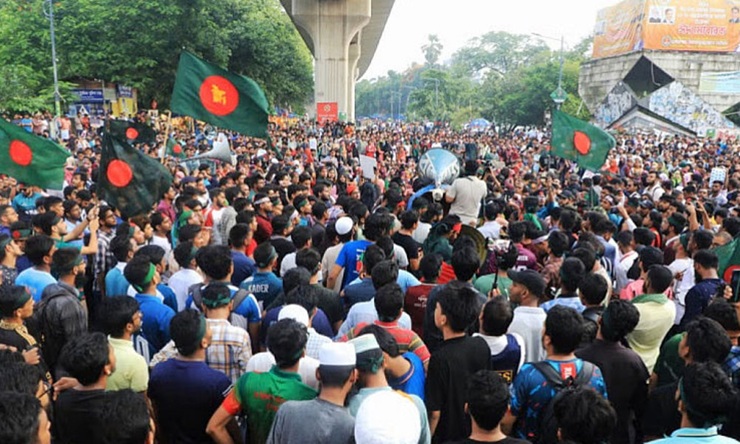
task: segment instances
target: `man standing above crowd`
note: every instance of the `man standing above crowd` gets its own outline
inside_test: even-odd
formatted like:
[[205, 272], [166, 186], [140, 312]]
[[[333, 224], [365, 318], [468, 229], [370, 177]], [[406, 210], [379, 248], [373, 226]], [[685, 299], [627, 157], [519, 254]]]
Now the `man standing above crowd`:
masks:
[[446, 192], [445, 199], [447, 203], [451, 204], [449, 213], [459, 216], [462, 223], [473, 226], [477, 225], [481, 203], [486, 196], [488, 191], [485, 182], [476, 177], [478, 166], [477, 160], [469, 160], [465, 162], [465, 172], [464, 177], [457, 178]]

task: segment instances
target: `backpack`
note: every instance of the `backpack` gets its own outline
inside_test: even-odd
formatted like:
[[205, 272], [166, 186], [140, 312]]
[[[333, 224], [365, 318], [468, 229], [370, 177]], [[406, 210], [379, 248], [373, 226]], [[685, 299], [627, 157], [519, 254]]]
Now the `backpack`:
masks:
[[575, 378], [569, 377], [565, 380], [562, 379], [560, 373], [553, 368], [547, 361], [542, 361], [531, 364], [546, 378], [547, 385], [555, 390], [555, 394], [548, 402], [540, 412], [538, 419], [538, 436], [531, 442], [536, 443], [554, 443], [558, 441], [557, 434], [558, 425], [555, 415], [554, 407], [558, 400], [568, 391], [572, 391], [589, 383], [595, 367], [591, 362], [584, 361], [581, 369], [577, 374]]
[[[229, 321], [232, 325], [243, 328], [243, 329], [248, 331], [248, 322], [246, 318], [234, 312], [244, 301], [250, 294], [245, 290], [240, 288], [234, 295], [232, 298], [232, 306]], [[197, 283], [190, 287], [189, 292], [192, 296], [193, 304], [198, 310], [201, 310], [202, 302], [202, 283]]]

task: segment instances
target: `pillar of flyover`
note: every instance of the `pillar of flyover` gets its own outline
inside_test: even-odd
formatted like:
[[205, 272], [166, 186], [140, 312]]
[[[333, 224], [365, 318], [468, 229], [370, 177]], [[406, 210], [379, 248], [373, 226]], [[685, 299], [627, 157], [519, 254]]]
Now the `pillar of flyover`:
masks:
[[347, 121], [354, 122], [355, 120], [355, 88], [358, 77], [358, 70], [357, 66], [361, 53], [360, 40], [359, 42], [360, 35], [357, 40], [352, 42], [349, 47], [348, 74], [347, 97]]
[[354, 81], [356, 77], [356, 70], [350, 71], [350, 44], [354, 36], [369, 23], [371, 16], [371, 0], [292, 0], [292, 16], [295, 23], [309, 35], [313, 43], [315, 63], [315, 102], [337, 102], [339, 113], [350, 117], [350, 110], [354, 111], [354, 96], [350, 106], [349, 87], [354, 88]]

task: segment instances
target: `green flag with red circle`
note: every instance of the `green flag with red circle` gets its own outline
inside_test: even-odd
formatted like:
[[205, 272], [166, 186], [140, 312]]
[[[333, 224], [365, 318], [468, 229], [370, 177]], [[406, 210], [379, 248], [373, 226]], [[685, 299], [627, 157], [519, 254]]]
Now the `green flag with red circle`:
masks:
[[266, 138], [269, 112], [269, 106], [265, 94], [255, 81], [249, 78], [223, 69], [216, 65], [207, 62], [184, 50], [181, 54], [170, 106], [173, 113], [186, 115], [224, 129], [229, 129], [248, 136]]
[[148, 213], [170, 187], [173, 179], [169, 171], [156, 159], [133, 147], [126, 142], [110, 134], [106, 133], [103, 138], [101, 158], [98, 180], [98, 191], [101, 198], [111, 205], [119, 209], [124, 218]]
[[61, 190], [64, 182], [64, 170], [66, 159], [71, 156], [68, 151], [59, 145], [49, 140], [30, 133], [18, 126], [12, 124], [0, 117], [0, 174], [5, 174], [24, 184], [36, 186], [46, 189]]
[[725, 280], [726, 283], [730, 284], [731, 282], [733, 272], [740, 271], [740, 239], [736, 239], [724, 245], [713, 249], [719, 259], [718, 264], [718, 274], [719, 278]]
[[186, 157], [185, 151], [183, 147], [183, 144], [171, 136], [167, 141], [166, 146], [165, 155], [176, 158], [182, 159]]
[[[126, 141], [130, 144], [148, 144], [152, 145], [156, 143], [156, 131], [152, 128], [145, 124], [140, 122], [134, 122], [123, 120], [110, 120], [108, 123], [108, 130], [113, 136]], [[101, 127], [101, 131], [105, 131], [105, 127]]]
[[554, 110], [552, 116], [552, 133], [551, 154], [574, 161], [581, 167], [591, 171], [599, 171], [606, 161], [609, 152], [617, 143], [612, 136], [600, 128], [566, 114], [558, 110]]

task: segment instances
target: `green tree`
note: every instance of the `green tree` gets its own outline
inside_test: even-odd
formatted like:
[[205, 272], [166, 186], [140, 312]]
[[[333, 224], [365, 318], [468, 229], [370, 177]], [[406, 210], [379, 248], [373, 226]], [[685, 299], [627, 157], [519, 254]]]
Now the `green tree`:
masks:
[[[198, 0], [75, 0], [55, 3], [56, 38], [60, 78], [72, 80], [79, 78], [98, 79], [138, 87], [142, 104], [155, 98], [166, 107], [173, 86], [180, 50], [185, 48], [213, 62], [253, 78], [262, 86], [271, 102], [300, 109], [312, 93], [312, 60], [308, 50], [277, 0], [226, 0], [218, 2]], [[30, 88], [28, 94], [32, 96], [51, 84], [51, 66], [49, 24], [42, 11], [41, 1], [7, 0], [0, 5], [0, 66], [11, 65], [30, 68], [33, 75], [24, 82]], [[29, 73], [25, 68], [13, 68], [14, 72]]]

